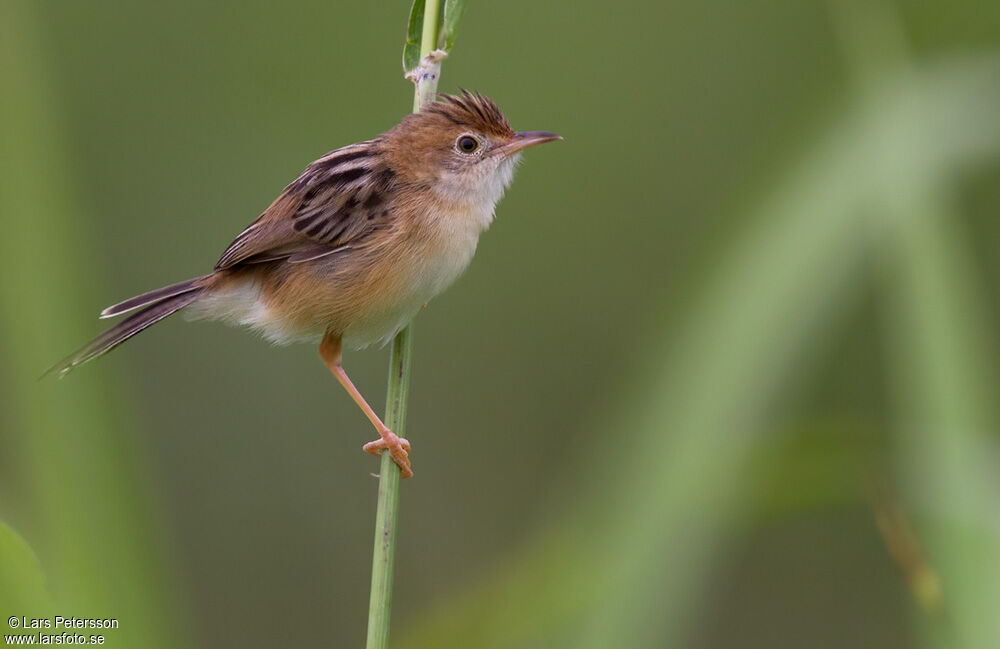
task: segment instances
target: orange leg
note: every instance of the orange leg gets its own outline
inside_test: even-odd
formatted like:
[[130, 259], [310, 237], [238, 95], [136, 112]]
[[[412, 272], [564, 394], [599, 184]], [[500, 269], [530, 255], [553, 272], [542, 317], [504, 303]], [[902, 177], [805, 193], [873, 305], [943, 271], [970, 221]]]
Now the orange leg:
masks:
[[319, 353], [324, 363], [375, 427], [380, 436], [379, 439], [364, 445], [363, 449], [376, 456], [384, 449], [388, 449], [396, 464], [401, 468], [402, 478], [410, 478], [413, 474], [408, 456], [410, 445], [407, 440], [396, 435], [387, 428], [354, 385], [342, 367], [341, 362], [341, 338], [327, 333], [321, 342], [319, 348]]

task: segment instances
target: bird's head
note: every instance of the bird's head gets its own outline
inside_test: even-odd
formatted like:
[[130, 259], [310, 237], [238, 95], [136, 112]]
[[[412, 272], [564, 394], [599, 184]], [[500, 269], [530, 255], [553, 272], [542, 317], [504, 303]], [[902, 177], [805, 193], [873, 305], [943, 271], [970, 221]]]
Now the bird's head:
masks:
[[524, 149], [547, 142], [562, 139], [558, 134], [544, 131], [515, 132], [494, 102], [483, 95], [462, 90], [462, 95], [445, 95], [419, 112], [408, 116], [382, 137], [393, 168], [403, 179], [432, 187], [442, 199], [456, 202], [485, 203], [495, 204], [512, 180], [514, 167]]

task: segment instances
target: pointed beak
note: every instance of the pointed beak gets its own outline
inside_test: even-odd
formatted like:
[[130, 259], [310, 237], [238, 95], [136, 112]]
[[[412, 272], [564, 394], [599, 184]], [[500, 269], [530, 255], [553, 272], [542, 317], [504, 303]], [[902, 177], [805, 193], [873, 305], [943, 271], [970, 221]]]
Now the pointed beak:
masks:
[[494, 150], [496, 153], [506, 157], [527, 148], [545, 143], [564, 139], [559, 135], [551, 132], [543, 131], [530, 131], [526, 132], [517, 132], [509, 143]]

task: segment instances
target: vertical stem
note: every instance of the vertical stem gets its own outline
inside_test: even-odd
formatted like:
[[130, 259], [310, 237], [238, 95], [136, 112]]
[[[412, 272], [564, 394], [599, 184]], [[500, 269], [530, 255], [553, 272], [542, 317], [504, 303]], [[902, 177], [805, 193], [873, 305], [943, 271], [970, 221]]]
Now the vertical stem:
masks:
[[440, 70], [440, 58], [431, 55], [436, 49], [438, 36], [440, 9], [440, 0], [426, 0], [420, 51], [420, 72], [413, 79], [416, 86], [413, 107], [413, 112], [419, 112], [423, 106], [435, 100]]
[[[367, 640], [366, 649], [387, 649], [390, 626], [397, 522], [399, 505], [400, 470], [389, 454], [383, 452], [381, 459], [376, 518]], [[404, 436], [409, 387], [413, 337], [411, 324], [402, 330], [393, 341], [391, 352], [385, 424], [398, 435]], [[441, 0], [426, 0], [421, 43], [421, 55], [422, 59], [435, 49], [437, 43]], [[419, 111], [427, 101], [435, 97], [437, 81], [435, 76], [428, 94], [426, 85], [422, 91], [419, 83], [415, 94], [414, 112]]]
[[[382, 452], [381, 460], [376, 519], [367, 640], [367, 649], [385, 649], [388, 645], [391, 613], [397, 517], [398, 513], [401, 473], [390, 454]], [[400, 436], [404, 435], [412, 349], [412, 325], [407, 327], [397, 335], [392, 344], [388, 385], [387, 410], [385, 420], [386, 425]]]
[[426, 56], [436, 49], [437, 45], [440, 14], [440, 0], [426, 0], [420, 52], [421, 58]]

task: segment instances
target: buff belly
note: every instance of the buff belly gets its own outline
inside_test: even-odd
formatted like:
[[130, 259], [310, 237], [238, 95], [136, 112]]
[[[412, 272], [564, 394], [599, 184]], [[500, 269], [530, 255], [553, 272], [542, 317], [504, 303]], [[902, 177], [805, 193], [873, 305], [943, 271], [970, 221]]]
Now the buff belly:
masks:
[[[312, 268], [308, 300], [298, 300], [293, 307], [269, 297], [266, 270], [234, 276], [214, 287], [186, 309], [188, 318], [216, 320], [249, 328], [275, 344], [284, 345], [299, 342], [317, 343], [328, 330], [340, 334], [346, 348], [359, 349], [375, 344], [385, 344], [404, 328], [424, 305], [455, 281], [467, 266], [475, 250], [476, 240], [457, 241], [453, 238], [446, 247], [435, 247], [434, 254], [400, 254], [384, 280], [354, 279], [326, 270], [321, 263]], [[304, 276], [304, 264], [297, 268], [297, 279]], [[364, 293], [364, 299], [357, 299], [359, 293]], [[288, 293], [286, 285], [281, 294]]]

